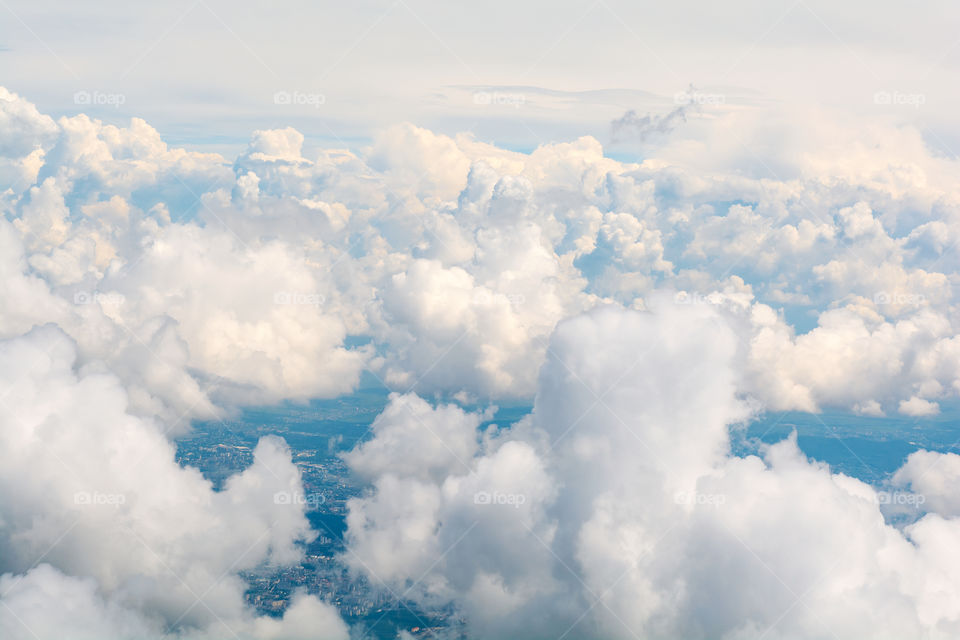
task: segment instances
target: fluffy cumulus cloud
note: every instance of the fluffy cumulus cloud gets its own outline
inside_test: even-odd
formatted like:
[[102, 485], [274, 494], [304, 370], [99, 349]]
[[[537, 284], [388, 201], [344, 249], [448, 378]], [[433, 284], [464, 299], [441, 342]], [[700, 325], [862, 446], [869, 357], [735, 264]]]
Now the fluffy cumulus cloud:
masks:
[[20, 176], [3, 194], [4, 287], [28, 302], [5, 313], [0, 326], [10, 338], [38, 323], [54, 322], [75, 339], [83, 361], [105, 361], [130, 390], [133, 411], [166, 420], [216, 414], [226, 404], [338, 395], [350, 391], [366, 368], [395, 390], [478, 398], [531, 397], [548, 338], [558, 321], [605, 303], [642, 309], [653, 290], [678, 291], [681, 302], [720, 304], [734, 317], [741, 349], [751, 366], [746, 390], [772, 408], [817, 410], [825, 406], [919, 417], [936, 413], [940, 400], [957, 394], [960, 375], [955, 365], [953, 285], [958, 265], [952, 231], [959, 204], [954, 191], [957, 163], [930, 153], [914, 130], [878, 124], [845, 127], [823, 114], [792, 114], [791, 120], [757, 111], [690, 112], [686, 125], [643, 151], [646, 161], [634, 163], [612, 161], [594, 138], [541, 146], [529, 155], [507, 151], [463, 135], [449, 137], [407, 124], [385, 129], [367, 149], [307, 151], [302, 134], [292, 129], [254, 131], [248, 148], [234, 160], [170, 147], [141, 119], [122, 129], [79, 115], [54, 121], [6, 90], [0, 104], [7, 127], [1, 152], [9, 170]]
[[[128, 396], [117, 376], [78, 364], [75, 343], [60, 330], [48, 324], [0, 345], [4, 411], [0, 415], [0, 495], [0, 542], [5, 572], [0, 581], [0, 628], [5, 638], [62, 637], [66, 629], [76, 638], [160, 638], [168, 628], [203, 637], [228, 637], [264, 628], [263, 638], [287, 633], [284, 621], [256, 620], [246, 611], [243, 599], [244, 585], [235, 572], [266, 562], [288, 564], [300, 558], [296, 542], [313, 536], [301, 507], [274, 499], [278, 492], [302, 493], [300, 477], [283, 440], [265, 436], [255, 449], [253, 465], [228, 480], [223, 491], [215, 491], [196, 469], [179, 467], [174, 458], [174, 448], [155, 422], [128, 413]], [[287, 613], [294, 628], [285, 637], [305, 637], [299, 617], [312, 616], [326, 625], [330, 637], [347, 637], [334, 609], [305, 595]]]
[[[894, 482], [930, 496], [931, 514], [901, 530], [885, 526], [871, 488], [806, 462], [788, 440], [760, 458], [730, 459], [726, 431], [757, 407], [814, 411], [827, 407], [924, 419], [960, 392], [960, 344], [956, 337], [957, 162], [929, 152], [917, 130], [878, 122], [845, 123], [829, 114], [770, 114], [759, 108], [689, 112], [683, 125], [638, 143], [642, 162], [614, 161], [593, 137], [542, 145], [528, 155], [406, 124], [388, 127], [364, 149], [310, 149], [294, 128], [255, 131], [246, 150], [233, 159], [172, 147], [143, 119], [118, 127], [81, 115], [53, 119], [13, 92], [0, 89], [0, 377], [0, 546], [0, 630], [14, 638], [33, 627], [54, 638], [65, 619], [88, 637], [164, 635], [295, 637], [317, 631], [342, 638], [347, 630], [327, 604], [298, 595], [282, 620], [256, 618], [244, 605], [239, 570], [263, 562], [295, 562], [299, 541], [312, 535], [301, 512], [272, 504], [275, 491], [297, 491], [299, 480], [282, 441], [263, 440], [253, 465], [216, 492], [196, 471], [176, 465], [169, 438], [240, 405], [335, 396], [353, 391], [366, 371], [397, 393], [365, 442], [346, 459], [374, 488], [350, 513], [351, 546], [382, 579], [426, 600], [459, 603], [479, 635], [515, 634], [522, 619], [533, 637], [572, 627], [578, 633], [751, 637], [763, 631], [817, 637], [827, 626], [844, 632], [855, 614], [903, 636], [954, 633], [957, 614], [940, 594], [954, 586], [940, 551], [952, 544], [951, 460], [909, 462]], [[537, 396], [534, 416], [508, 428], [477, 430], [489, 418], [456, 405]], [[828, 575], [831, 545], [858, 542]], [[721, 588], [734, 576], [758, 593]], [[63, 619], [43, 614], [51, 602], [62, 602]], [[722, 510], [698, 496], [726, 495]]]
[[[960, 609], [952, 596], [960, 587], [949, 549], [960, 542], [960, 522], [950, 488], [957, 477], [957, 455], [916, 452], [885, 491], [836, 472], [801, 455], [794, 436], [764, 449], [760, 456], [731, 456], [728, 432], [750, 416], [752, 408], [739, 392], [743, 369], [735, 333], [716, 308], [679, 308], [670, 300], [652, 299], [648, 313], [605, 308], [561, 323], [551, 340], [532, 415], [517, 424], [476, 431], [480, 416], [442, 406], [426, 413], [418, 397], [396, 396], [375, 426], [375, 438], [346, 457], [354, 468], [373, 479], [374, 493], [351, 503], [346, 561], [396, 592], [426, 603], [453, 602], [464, 617], [471, 637], [745, 638], [954, 637], [960, 632]], [[383, 446], [430, 451], [449, 443], [451, 455], [431, 469], [379, 455]], [[889, 524], [883, 509], [900, 502], [923, 503], [922, 516], [898, 527]]]

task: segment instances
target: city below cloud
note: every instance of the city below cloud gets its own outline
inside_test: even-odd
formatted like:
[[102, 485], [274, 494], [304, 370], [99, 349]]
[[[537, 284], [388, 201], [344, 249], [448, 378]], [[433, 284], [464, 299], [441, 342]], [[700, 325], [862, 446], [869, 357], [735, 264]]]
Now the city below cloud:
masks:
[[[120, 8], [98, 27], [110, 48], [93, 50], [76, 32], [106, 10], [9, 8], [22, 28], [0, 27], [0, 60], [25, 60], [0, 88], [0, 613], [3, 640], [150, 640], [430, 638], [781, 640], [960, 637], [960, 431], [960, 316], [952, 295], [960, 279], [960, 162], [948, 149], [960, 129], [943, 105], [956, 66], [950, 49], [918, 74], [904, 70], [925, 51], [898, 51], [879, 34], [896, 22], [885, 7], [852, 24], [857, 12], [804, 3], [732, 17], [650, 6], [649, 18], [687, 24], [688, 49], [657, 34], [626, 67], [612, 58], [618, 43], [644, 41], [632, 9], [600, 0], [565, 30], [536, 3], [511, 8], [498, 30], [477, 14], [476, 30], [500, 35], [485, 54], [454, 27], [474, 12], [401, 1], [369, 15], [366, 6], [337, 13], [352, 42], [313, 79], [293, 50], [315, 8], [277, 7], [267, 20], [290, 25], [289, 39], [254, 30], [252, 15], [201, 0], [175, 21], [161, 9]], [[174, 25], [109, 82], [90, 82], [106, 51], [131, 53], [149, 18], [162, 14]], [[890, 72], [852, 78], [842, 97], [796, 99], [823, 75], [825, 95], [850, 76], [825, 73], [843, 46], [864, 66]], [[211, 46], [197, 64], [223, 70], [203, 88], [187, 63], [198, 45], [191, 33]], [[937, 16], [917, 14], [903, 31], [947, 38]], [[774, 62], [809, 60], [809, 71], [787, 88]], [[537, 16], [554, 31], [512, 44], [510, 35]], [[660, 69], [642, 88], [624, 79], [637, 64]], [[224, 28], [253, 62], [222, 48]], [[158, 81], [148, 89], [138, 78], [152, 69]], [[734, 64], [704, 61], [711, 50]]]

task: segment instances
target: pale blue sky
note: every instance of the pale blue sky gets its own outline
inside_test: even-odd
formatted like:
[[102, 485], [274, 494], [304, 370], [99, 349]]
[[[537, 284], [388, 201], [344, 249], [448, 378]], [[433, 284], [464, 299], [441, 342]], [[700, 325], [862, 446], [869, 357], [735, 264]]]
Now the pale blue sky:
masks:
[[[658, 3], [603, 0], [462, 3], [395, 0], [342, 3], [293, 1], [232, 3], [219, 0], [190, 0], [162, 3], [92, 2], [0, 2], [0, 76], [3, 84], [55, 115], [82, 111], [123, 124], [131, 115], [145, 118], [172, 142], [230, 150], [238, 147], [254, 128], [292, 125], [306, 133], [309, 143], [358, 145], [378, 127], [404, 120], [446, 132], [473, 131], [482, 139], [521, 149], [589, 133], [608, 143], [610, 121], [632, 108], [640, 114], [669, 112], [675, 94], [689, 86], [724, 96], [725, 107], [776, 102], [830, 107], [918, 122], [950, 148], [958, 137], [948, 121], [957, 98], [960, 40], [955, 29], [958, 6], [939, 1], [908, 7], [900, 3], [837, 3], [818, 0], [715, 3]], [[882, 91], [922, 97], [923, 104], [874, 105], [873, 95]], [[276, 92], [303, 96], [299, 105], [274, 104]], [[474, 94], [495, 86], [489, 105]], [[91, 104], [76, 104], [77, 91], [91, 93]]]

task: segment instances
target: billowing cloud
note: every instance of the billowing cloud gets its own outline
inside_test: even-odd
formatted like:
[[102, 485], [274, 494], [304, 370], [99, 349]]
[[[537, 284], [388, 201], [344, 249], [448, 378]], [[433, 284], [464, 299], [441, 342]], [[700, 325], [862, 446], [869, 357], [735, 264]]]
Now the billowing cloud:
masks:
[[[902, 637], [948, 638], [960, 631], [960, 609], [948, 595], [960, 588], [947, 557], [960, 539], [960, 525], [947, 489], [956, 472], [955, 456], [918, 451], [892, 480], [897, 492], [870, 486], [805, 458], [792, 437], [763, 449], [761, 456], [733, 457], [729, 451], [728, 432], [752, 413], [737, 391], [741, 376], [736, 335], [716, 308], [674, 305], [669, 299], [654, 299], [650, 312], [603, 309], [562, 323], [552, 338], [531, 417], [481, 435], [467, 413], [444, 419], [448, 406], [410, 416], [402, 407], [423, 402], [411, 397], [395, 397], [380, 421], [375, 438], [346, 459], [367, 475], [378, 465], [373, 495], [351, 501], [346, 561], [366, 575], [425, 603], [452, 602], [465, 617], [471, 637], [755, 638]], [[433, 448], [473, 437], [477, 452], [439, 476], [410, 468], [401, 460], [367, 455], [388, 444], [404, 449], [434, 438]], [[902, 502], [923, 505], [901, 529], [886, 523], [881, 507]], [[442, 419], [452, 432], [429, 428]]]
[[[300, 505], [274, 499], [277, 493], [302, 494], [300, 476], [282, 439], [263, 437], [253, 452], [254, 463], [216, 492], [195, 468], [181, 468], [174, 459], [174, 449], [157, 423], [127, 413], [127, 395], [119, 380], [109, 373], [78, 366], [74, 343], [59, 330], [47, 325], [0, 344], [4, 411], [0, 412], [0, 505], [0, 542], [3, 576], [0, 580], [0, 626], [4, 637], [62, 638], [67, 628], [78, 637], [160, 638], [162, 629], [212, 638], [260, 627], [269, 632], [261, 637], [276, 637], [284, 622], [258, 622], [244, 607], [244, 585], [235, 573], [265, 562], [288, 565], [301, 557], [297, 541], [314, 537]], [[334, 609], [305, 595], [288, 613], [294, 618], [311, 617], [334, 637], [347, 637]], [[303, 620], [291, 623], [303, 632]]]
[[[613, 160], [593, 137], [542, 145], [528, 155], [406, 124], [385, 128], [367, 149], [311, 149], [296, 129], [258, 130], [235, 160], [172, 147], [143, 119], [120, 128], [83, 115], [53, 119], [4, 89], [0, 93], [0, 211], [0, 348], [1, 494], [3, 630], [21, 637], [26, 622], [54, 638], [63, 619], [39, 614], [58, 599], [78, 608], [77, 633], [141, 636], [154, 633], [296, 637], [314, 624], [341, 638], [347, 630], [327, 605], [302, 594], [281, 620], [257, 619], [244, 605], [238, 570], [266, 561], [291, 563], [310, 532], [302, 513], [270, 501], [276, 491], [298, 491], [299, 479], [283, 443], [267, 437], [257, 448], [256, 462], [217, 492], [193, 469], [176, 466], [169, 437], [240, 405], [335, 396], [353, 391], [366, 370], [397, 393], [365, 442], [346, 459], [374, 491], [351, 505], [350, 545], [381, 581], [430, 602], [456, 602], [479, 636], [622, 635], [627, 628], [654, 637], [778, 637], [818, 637], [826, 626], [850, 636], [857, 615], [896, 637], [948, 637], [957, 631], [953, 578], [940, 562], [956, 539], [947, 457], [925, 476], [923, 453], [907, 462], [894, 486], [929, 495], [929, 514], [898, 530], [884, 523], [876, 489], [806, 461], [789, 439], [750, 459], [729, 457], [727, 430], [758, 408], [813, 411], [834, 406], [870, 415], [898, 413], [922, 420], [960, 392], [956, 304], [957, 162], [930, 152], [919, 130], [878, 121], [851, 124], [826, 113], [771, 114], [756, 108], [687, 113], [686, 125], [646, 145], [642, 163]], [[534, 415], [515, 425], [476, 431], [488, 416], [454, 405], [536, 396]], [[744, 589], [720, 588], [741, 575]]]
[[[36, 323], [55, 322], [77, 341], [83, 359], [106, 361], [130, 389], [135, 411], [167, 420], [214, 414], [226, 404], [337, 395], [353, 389], [365, 367], [394, 389], [479, 398], [530, 397], [548, 337], [559, 321], [603, 303], [643, 308], [652, 291], [670, 287], [697, 301], [737, 294], [738, 336], [755, 372], [745, 390], [773, 408], [813, 410], [826, 406], [921, 416], [934, 413], [939, 400], [956, 394], [957, 372], [950, 359], [955, 323], [951, 287], [957, 265], [949, 232], [960, 204], [952, 193], [957, 163], [931, 154], [913, 130], [868, 122], [853, 138], [822, 115], [796, 114], [796, 121], [733, 110], [705, 115], [691, 109], [689, 128], [668, 137], [639, 165], [613, 161], [593, 138], [541, 146], [529, 155], [507, 151], [463, 135], [449, 137], [407, 124], [387, 128], [368, 149], [308, 151], [296, 129], [255, 131], [247, 150], [232, 163], [218, 156], [171, 148], [141, 119], [122, 129], [80, 115], [55, 122], [9, 91], [0, 105], [15, 128], [3, 153], [13, 163], [36, 151], [37, 171], [5, 194], [10, 275], [2, 286], [16, 288], [33, 303], [12, 309], [2, 318], [14, 337]], [[759, 141], [773, 130], [784, 136], [782, 147], [763, 147]], [[830, 371], [855, 385], [838, 385], [817, 366], [834, 358]], [[743, 145], [753, 145], [758, 161], [743, 165]], [[712, 144], [709, 156], [693, 152], [691, 140]], [[806, 139], [790, 134], [800, 123], [810, 126]], [[730, 126], [743, 137], [731, 141]]]

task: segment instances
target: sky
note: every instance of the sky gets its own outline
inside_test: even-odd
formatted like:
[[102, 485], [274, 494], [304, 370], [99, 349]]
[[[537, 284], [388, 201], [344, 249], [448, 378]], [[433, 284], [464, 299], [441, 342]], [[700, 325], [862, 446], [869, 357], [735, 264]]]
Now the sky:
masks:
[[[960, 203], [955, 71], [960, 50], [953, 4], [825, 3], [450, 3], [28, 3], [0, 0], [0, 425], [0, 637], [18, 639], [257, 640], [357, 637], [358, 633], [321, 594], [297, 593], [281, 617], [262, 615], [247, 604], [241, 572], [258, 566], [295, 566], [315, 532], [306, 517], [302, 481], [286, 441], [268, 434], [259, 440], [252, 464], [216, 489], [197, 469], [176, 463], [176, 441], [195, 421], [226, 420], [244, 408], [349, 396], [371, 378], [391, 391], [388, 403], [343, 463], [368, 489], [349, 503], [343, 565], [386, 591], [462, 616], [468, 637], [693, 639], [954, 638], [960, 635], [958, 454], [916, 447], [896, 470], [867, 483], [803, 455], [795, 433], [738, 456], [730, 442], [752, 420], [793, 413], [895, 418], [923, 430], [960, 396], [960, 314], [954, 298], [960, 272]], [[489, 424], [497, 406], [520, 403], [534, 410], [513, 424]]]
[[[953, 29], [957, 8], [950, 2], [932, 2], [905, 10], [901, 3], [737, 2], [732, 4], [621, 2], [615, 0], [469, 4], [410, 0], [340, 3], [294, 1], [237, 3], [206, 0], [144, 5], [103, 1], [80, 6], [70, 2], [35, 3], [4, 0], [0, 61], [6, 87], [30, 97], [46, 114], [63, 115], [86, 111], [115, 124], [135, 116], [147, 119], [168, 139], [190, 147], [237, 151], [254, 128], [296, 126], [312, 143], [353, 147], [369, 140], [376, 128], [405, 120], [446, 134], [473, 130], [479, 139], [525, 149], [589, 133], [609, 143], [609, 122], [628, 110], [662, 115], [674, 107], [674, 95], [692, 86], [722, 96], [726, 105], [815, 105], [918, 123], [941, 152], [950, 154], [960, 138], [951, 120], [960, 54]], [[873, 104], [878, 91], [923, 97], [898, 104]], [[77, 105], [76, 92], [103, 93], [100, 103]], [[302, 101], [276, 105], [277, 92], [302, 93]], [[477, 92], [497, 93], [500, 99], [478, 104]]]

